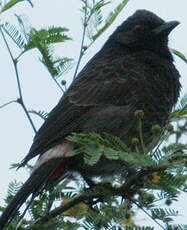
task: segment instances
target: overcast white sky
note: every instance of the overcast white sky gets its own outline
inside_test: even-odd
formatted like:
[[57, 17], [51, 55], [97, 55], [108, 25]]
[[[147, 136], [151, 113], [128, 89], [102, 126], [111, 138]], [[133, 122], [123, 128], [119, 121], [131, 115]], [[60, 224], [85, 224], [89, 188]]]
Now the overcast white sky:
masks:
[[[0, 192], [0, 202], [2, 202], [7, 190], [8, 183], [14, 179], [16, 179], [24, 181], [27, 177], [25, 170], [21, 170], [17, 171], [9, 169], [11, 163], [19, 162], [27, 153], [32, 142], [34, 134], [29, 124], [21, 107], [17, 104], [12, 104], [0, 110], [0, 133], [1, 153], [0, 157], [1, 161], [0, 174], [1, 181]], [[73, 41], [67, 42], [64, 47], [59, 47], [56, 52], [59, 55], [71, 57], [77, 60], [79, 53], [81, 33], [82, 28], [81, 25], [79, 8], [81, 0], [33, 0], [34, 8], [23, 2], [19, 4], [3, 16], [4, 20], [14, 22], [14, 18], [13, 13], [19, 14], [26, 14], [32, 26], [39, 28], [51, 25], [67, 27], [70, 29], [69, 35], [73, 37]], [[170, 47], [177, 49], [187, 55], [186, 43], [187, 39], [187, 13], [186, 15], [187, 4], [186, 0], [175, 1], [167, 0], [159, 0], [155, 1], [147, 0], [130, 0], [126, 7], [113, 24], [102, 37], [98, 39], [94, 45], [88, 50], [81, 64], [81, 68], [85, 65], [89, 58], [93, 56], [100, 48], [111, 33], [119, 25], [130, 15], [138, 9], [144, 9], [151, 10], [159, 16], [166, 20], [177, 20], [182, 23], [175, 29], [170, 36]], [[19, 66], [19, 70], [21, 77], [21, 84], [26, 105], [30, 109], [50, 111], [58, 101], [61, 95], [61, 91], [56, 86], [51, 79], [47, 71], [38, 60], [39, 54], [34, 50], [25, 54], [21, 59]], [[18, 96], [14, 70], [9, 56], [1, 37], [0, 38], [0, 74], [1, 78], [0, 91], [0, 105], [17, 98]], [[176, 65], [182, 76], [181, 81], [183, 88], [182, 93], [184, 94], [187, 90], [187, 64], [185, 64], [178, 58], [176, 58]], [[177, 221], [185, 223], [185, 218], [187, 218], [187, 209], [185, 203], [187, 204], [187, 196], [183, 195], [180, 202], [176, 205], [183, 215]], [[105, 11], [106, 15], [110, 12], [112, 6], [116, 5], [121, 1], [117, 0], [113, 0], [111, 5], [106, 7]], [[42, 121], [33, 116], [34, 122], [38, 128]], [[15, 55], [19, 53], [15, 45], [11, 45], [12, 50]], [[67, 81], [72, 74], [72, 71], [67, 77]]]

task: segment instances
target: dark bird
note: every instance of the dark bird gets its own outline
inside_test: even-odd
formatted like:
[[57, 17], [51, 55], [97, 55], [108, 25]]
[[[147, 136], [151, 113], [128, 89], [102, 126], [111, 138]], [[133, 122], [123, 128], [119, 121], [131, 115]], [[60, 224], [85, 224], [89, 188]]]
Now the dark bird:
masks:
[[101, 49], [87, 64], [79, 74], [75, 80], [56, 106], [50, 113], [48, 118], [37, 132], [29, 152], [23, 160], [23, 164], [26, 164], [29, 160], [38, 155], [39, 157], [33, 170], [29, 178], [7, 207], [3, 213], [0, 220], [0, 229], [2, 229], [10, 223], [14, 214], [31, 194], [36, 194], [47, 185], [64, 177], [70, 172], [78, 172], [84, 177], [91, 178], [94, 176], [106, 176], [124, 172], [125, 168], [123, 162], [103, 158], [95, 166], [89, 166], [85, 164], [81, 157], [63, 158], [66, 153], [76, 148], [75, 144], [65, 138], [73, 132], [80, 133], [85, 133], [94, 132], [100, 134], [104, 132], [120, 137], [130, 148], [132, 138], [137, 136], [137, 128], [136, 119], [134, 115], [135, 111], [140, 110], [144, 110], [143, 129], [143, 137], [145, 141], [145, 145], [149, 146], [153, 138], [151, 131], [151, 127], [157, 124], [163, 129], [167, 122], [173, 107], [176, 103], [179, 96], [180, 87], [179, 78], [180, 76], [173, 63], [173, 58], [168, 46], [168, 34], [180, 23], [176, 21], [166, 22], [151, 12], [144, 10], [139, 10], [121, 24], [109, 38]]

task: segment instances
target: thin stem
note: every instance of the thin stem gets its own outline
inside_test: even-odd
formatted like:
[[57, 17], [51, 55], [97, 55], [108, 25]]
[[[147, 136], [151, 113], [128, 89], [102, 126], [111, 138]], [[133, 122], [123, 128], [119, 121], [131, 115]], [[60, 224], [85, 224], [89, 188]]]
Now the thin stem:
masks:
[[9, 53], [10, 56], [13, 63], [16, 75], [17, 86], [18, 88], [19, 99], [17, 101], [22, 107], [29, 121], [29, 124], [30, 122], [32, 128], [35, 133], [37, 132], [33, 122], [24, 103], [22, 93], [20, 80], [17, 66], [17, 59], [14, 59], [14, 58], [11, 51], [8, 43], [5, 37], [1, 27], [0, 28], [0, 32], [2, 36]]
[[64, 94], [65, 92], [65, 91], [62, 87], [60, 83], [51, 75], [52, 78], [57, 85]]
[[[86, 30], [86, 26], [87, 28], [88, 23], [94, 12], [95, 11], [91, 11], [91, 12], [87, 18], [87, 11], [88, 7], [87, 4], [87, 0], [84, 1], [85, 6], [85, 10], [84, 11], [85, 15], [84, 16], [84, 20], [83, 24], [84, 26], [82, 36], [82, 38], [80, 52], [79, 57], [77, 63], [77, 67], [76, 65], [75, 72], [73, 77], [73, 81], [75, 79], [77, 74], [78, 70], [82, 57], [84, 54], [85, 50], [83, 49], [84, 45], [85, 36]], [[106, 29], [112, 24], [107, 25], [105, 24], [101, 29], [102, 31], [99, 36], [98, 36], [93, 40], [89, 43], [90, 44], [86, 46], [86, 51], [91, 45], [92, 47], [92, 45], [103, 32], [107, 30]], [[124, 4], [123, 7], [129, 2], [127, 1], [122, 4]], [[95, 1], [92, 2], [95, 4]], [[116, 15], [114, 19], [115, 19], [117, 15]], [[102, 1], [103, 0], [99, 1], [102, 2]], [[120, 12], [122, 10], [121, 8]]]
[[36, 128], [32, 120], [30, 115], [29, 114], [27, 109], [23, 101], [24, 100], [20, 100], [20, 103], [29, 121], [32, 128], [35, 133], [37, 132]]
[[0, 109], [7, 106], [7, 105], [17, 102], [17, 100], [13, 100], [11, 101], [10, 101], [6, 103], [4, 103], [4, 104], [0, 106]]
[[14, 58], [12, 54], [9, 46], [6, 39], [2, 30], [2, 26], [0, 26], [0, 31], [6, 46], [8, 50], [10, 56], [12, 60], [13, 62], [14, 60]]
[[83, 29], [81, 42], [81, 46], [79, 56], [75, 70], [73, 78], [73, 80], [75, 79], [77, 75], [78, 69], [80, 65], [81, 60], [84, 54], [84, 49], [83, 51], [85, 37], [87, 24], [88, 23], [87, 16], [87, 2], [86, 0], [85, 7], [85, 11], [84, 16], [83, 27], [84, 25]]
[[143, 152], [144, 153], [146, 153], [146, 151], [143, 138], [142, 125], [142, 121], [140, 117], [139, 120], [139, 125], [138, 129], [139, 131], [140, 141]]
[[17, 85], [18, 87], [18, 91], [20, 99], [19, 102], [21, 105], [31, 125], [34, 132], [36, 133], [37, 131], [33, 122], [30, 115], [29, 114], [29, 113], [24, 103], [22, 93], [20, 80], [18, 71], [17, 64], [18, 63], [17, 60], [15, 60], [13, 59], [14, 66], [16, 74]]
[[16, 59], [18, 62], [18, 60], [25, 52], [26, 51], [22, 51], [17, 57]]
[[155, 147], [154, 151], [151, 151], [151, 154], [153, 154], [157, 152], [164, 141], [164, 136], [163, 135], [165, 131], [164, 129], [159, 136], [154, 139], [153, 139], [152, 143], [150, 147], [150, 149], [153, 149], [155, 145], [156, 144], [157, 144], [156, 149]]
[[162, 226], [157, 220], [153, 219], [153, 217], [143, 208], [137, 203], [132, 199], [130, 199], [132, 202], [133, 203], [140, 209], [149, 217], [151, 217], [149, 218], [164, 230], [166, 230], [165, 227]]
[[33, 2], [32, 4], [31, 0], [27, 0], [31, 6], [32, 7], [34, 7]]
[[46, 63], [48, 62], [47, 58], [45, 57], [45, 53], [44, 53], [42, 48], [41, 47], [40, 45], [38, 48], [38, 49], [43, 57], [43, 59], [42, 63], [46, 66], [49, 71], [50, 75], [52, 79], [63, 93], [66, 91], [62, 88], [62, 87], [60, 83], [58, 82], [49, 68], [48, 68]]
[[34, 224], [34, 225], [46, 223], [47, 222], [51, 219], [59, 215], [63, 212], [76, 205], [88, 199], [89, 196], [84, 195], [86, 194], [81, 194], [79, 195], [78, 195], [73, 198], [68, 202], [56, 208], [49, 213], [48, 214], [48, 215], [41, 217], [37, 220], [36, 221]]

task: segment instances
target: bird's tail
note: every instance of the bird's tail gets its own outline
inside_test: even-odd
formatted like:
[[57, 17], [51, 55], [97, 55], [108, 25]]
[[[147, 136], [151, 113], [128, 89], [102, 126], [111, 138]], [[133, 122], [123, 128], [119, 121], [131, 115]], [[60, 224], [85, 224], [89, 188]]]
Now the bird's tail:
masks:
[[35, 170], [34, 171], [29, 178], [15, 196], [4, 211], [1, 217], [0, 218], [0, 230], [2, 230], [7, 226], [8, 226], [13, 218], [15, 213], [22, 205], [31, 194], [37, 194], [44, 186], [53, 174], [55, 169], [57, 168], [59, 164], [59, 159], [57, 163], [53, 160], [43, 165]]

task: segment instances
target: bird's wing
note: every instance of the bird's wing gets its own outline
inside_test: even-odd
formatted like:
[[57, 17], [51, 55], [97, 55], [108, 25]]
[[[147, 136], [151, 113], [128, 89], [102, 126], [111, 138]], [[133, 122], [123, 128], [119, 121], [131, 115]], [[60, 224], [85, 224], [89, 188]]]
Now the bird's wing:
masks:
[[136, 87], [136, 85], [139, 80], [137, 76], [136, 67], [132, 67], [132, 73], [129, 75], [128, 59], [125, 61], [117, 58], [112, 60], [108, 60], [109, 63], [102, 59], [95, 62], [91, 62], [84, 68], [54, 109], [50, 113], [48, 118], [38, 131], [35, 137], [29, 153], [23, 161], [25, 163], [36, 155], [43, 153], [52, 147], [63, 141], [64, 138], [72, 132], [82, 132], [82, 128], [84, 121], [82, 118], [84, 114], [90, 112], [92, 108], [99, 106], [115, 105], [124, 106], [130, 104], [129, 99], [135, 96], [133, 92]]

